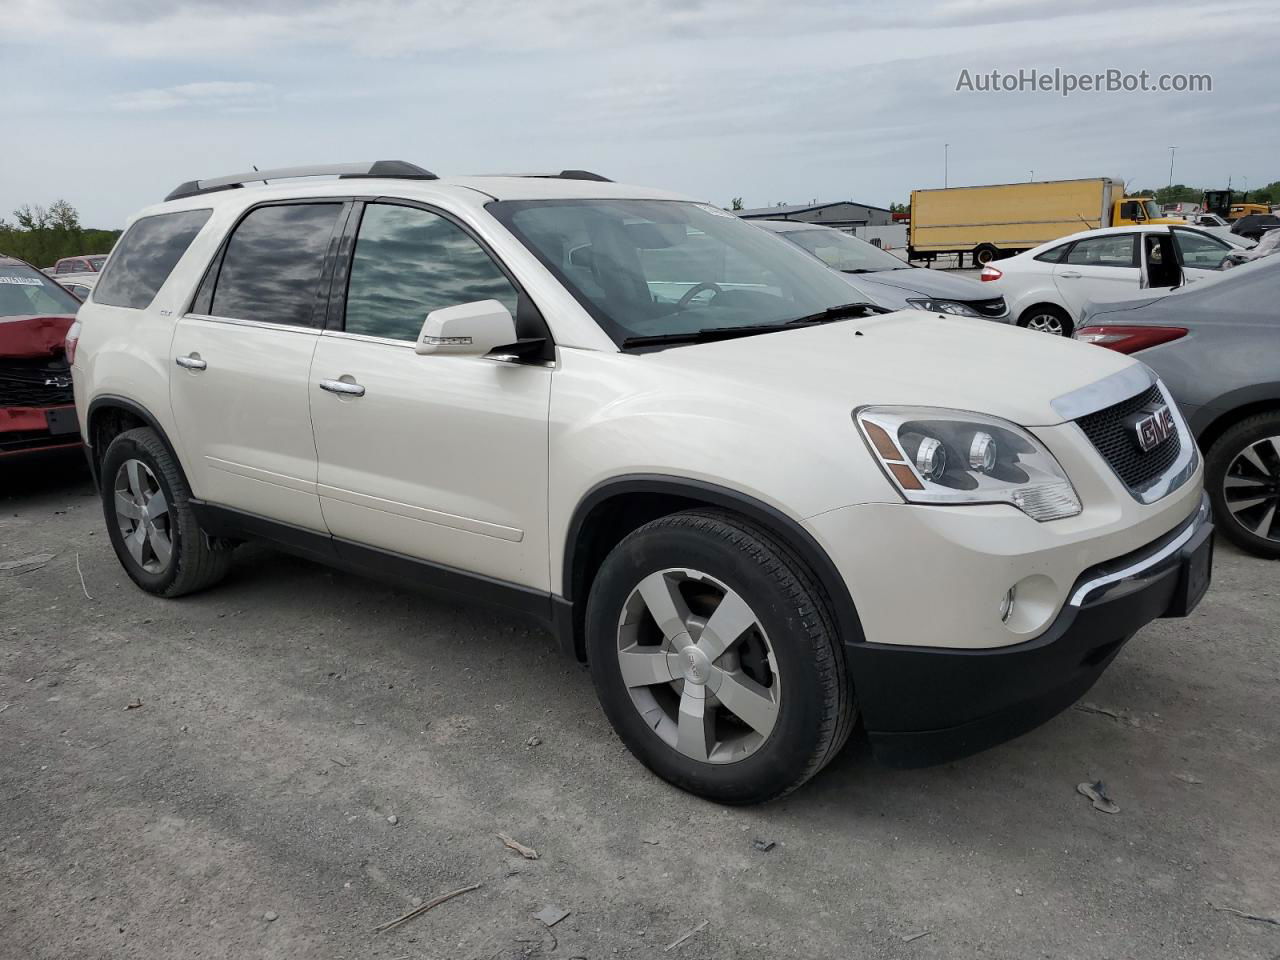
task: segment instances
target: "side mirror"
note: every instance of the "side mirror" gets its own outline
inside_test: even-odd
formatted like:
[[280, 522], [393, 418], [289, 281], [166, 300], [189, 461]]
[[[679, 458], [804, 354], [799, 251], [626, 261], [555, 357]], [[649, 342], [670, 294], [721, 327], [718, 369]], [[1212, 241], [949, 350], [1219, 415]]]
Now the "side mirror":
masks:
[[496, 300], [489, 299], [435, 310], [428, 314], [415, 346], [415, 352], [420, 355], [436, 354], [484, 356], [496, 347], [513, 343], [517, 338], [514, 318], [506, 306]]

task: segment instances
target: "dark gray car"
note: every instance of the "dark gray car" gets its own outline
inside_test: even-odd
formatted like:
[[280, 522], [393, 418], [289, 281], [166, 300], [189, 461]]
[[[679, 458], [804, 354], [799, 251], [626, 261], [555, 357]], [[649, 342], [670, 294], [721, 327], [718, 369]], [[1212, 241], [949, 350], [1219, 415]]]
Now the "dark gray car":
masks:
[[1074, 337], [1135, 355], [1153, 368], [1168, 386], [1205, 454], [1206, 483], [1223, 534], [1242, 547], [1265, 557], [1280, 558], [1280, 258], [1271, 256], [1172, 291], [1139, 299], [1088, 305]]
[[788, 221], [752, 220], [754, 224], [781, 236], [845, 275], [847, 281], [873, 303], [894, 310], [911, 308], [1009, 322], [1009, 312], [1002, 296], [994, 297], [979, 281], [938, 271], [915, 267], [866, 241], [838, 230], [817, 224]]

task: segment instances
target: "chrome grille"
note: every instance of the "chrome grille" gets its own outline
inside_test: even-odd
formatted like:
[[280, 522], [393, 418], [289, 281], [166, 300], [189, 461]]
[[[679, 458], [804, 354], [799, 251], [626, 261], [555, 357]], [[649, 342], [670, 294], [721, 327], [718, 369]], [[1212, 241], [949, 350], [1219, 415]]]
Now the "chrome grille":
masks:
[[65, 361], [6, 359], [0, 361], [0, 406], [37, 407], [64, 405], [74, 403], [70, 371]]
[[1106, 461], [1130, 490], [1140, 491], [1167, 472], [1177, 459], [1181, 449], [1181, 439], [1177, 431], [1146, 452], [1141, 449], [1131, 421], [1146, 410], [1153, 410], [1167, 403], [1158, 385], [1153, 385], [1140, 394], [1104, 409], [1080, 418], [1076, 422]]
[[983, 316], [988, 317], [1002, 317], [1006, 312], [1006, 305], [1003, 297], [997, 297], [992, 299], [975, 301], [969, 301], [967, 305]]

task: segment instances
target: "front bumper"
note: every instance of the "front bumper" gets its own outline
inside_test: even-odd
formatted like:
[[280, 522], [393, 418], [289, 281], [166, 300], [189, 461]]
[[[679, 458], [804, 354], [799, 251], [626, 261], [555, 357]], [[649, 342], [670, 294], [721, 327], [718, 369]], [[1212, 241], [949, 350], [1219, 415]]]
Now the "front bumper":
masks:
[[1028, 731], [1067, 708], [1085, 693], [1134, 633], [1155, 618], [1187, 615], [1208, 582], [1188, 584], [1189, 559], [1198, 551], [1211, 562], [1213, 527], [1206, 497], [1197, 512], [1172, 531], [1138, 551], [1086, 570], [1073, 587], [1069, 599], [1046, 632], [1031, 641], [991, 649], [964, 649], [853, 642], [844, 647], [867, 732], [878, 761], [900, 767], [925, 766], [972, 754]]
[[79, 449], [81, 442], [74, 404], [63, 404], [50, 407], [0, 407], [0, 458], [62, 450]]

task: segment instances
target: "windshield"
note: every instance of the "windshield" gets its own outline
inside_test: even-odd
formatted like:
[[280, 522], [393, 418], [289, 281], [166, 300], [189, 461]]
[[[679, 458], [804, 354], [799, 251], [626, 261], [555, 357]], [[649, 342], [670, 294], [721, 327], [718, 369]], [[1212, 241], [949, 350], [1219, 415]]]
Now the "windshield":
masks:
[[771, 234], [713, 206], [679, 201], [603, 199], [500, 201], [486, 208], [549, 268], [619, 346], [633, 338], [691, 334], [729, 327], [756, 327], [782, 324], [859, 300], [856, 290], [822, 264]]
[[76, 314], [81, 303], [70, 293], [38, 271], [21, 265], [0, 266], [0, 317]]
[[780, 236], [804, 249], [815, 256], [828, 266], [844, 272], [874, 272], [910, 268], [902, 260], [857, 237], [828, 228], [823, 229], [778, 232]]
[[1158, 219], [1162, 217], [1159, 205], [1153, 200], [1149, 200], [1142, 201], [1146, 216], [1150, 219]]
[[107, 257], [106, 255], [101, 255], [99, 256], [92, 256], [87, 258], [94, 271], [101, 271], [102, 268], [106, 261]]

